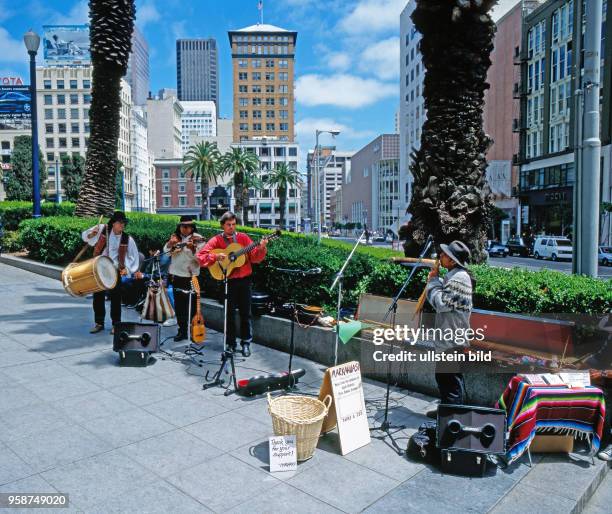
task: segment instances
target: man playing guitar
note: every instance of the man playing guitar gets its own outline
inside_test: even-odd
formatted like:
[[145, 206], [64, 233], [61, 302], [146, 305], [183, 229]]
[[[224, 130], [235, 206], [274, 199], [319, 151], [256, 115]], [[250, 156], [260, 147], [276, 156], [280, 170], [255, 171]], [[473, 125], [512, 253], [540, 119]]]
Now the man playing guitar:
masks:
[[[250, 356], [250, 344], [252, 340], [251, 311], [251, 285], [252, 265], [261, 262], [265, 258], [267, 242], [264, 238], [247, 256], [246, 263], [241, 267], [234, 270], [229, 277], [228, 287], [227, 334], [227, 346], [229, 351], [236, 351], [236, 341], [234, 312], [237, 307], [240, 315], [240, 322], [242, 354], [246, 357]], [[208, 267], [218, 261], [227, 259], [227, 255], [212, 253], [216, 249], [224, 249], [232, 243], [237, 243], [245, 247], [254, 243], [247, 234], [236, 232], [236, 214], [227, 211], [219, 220], [224, 233], [214, 236], [196, 255], [202, 267]]]

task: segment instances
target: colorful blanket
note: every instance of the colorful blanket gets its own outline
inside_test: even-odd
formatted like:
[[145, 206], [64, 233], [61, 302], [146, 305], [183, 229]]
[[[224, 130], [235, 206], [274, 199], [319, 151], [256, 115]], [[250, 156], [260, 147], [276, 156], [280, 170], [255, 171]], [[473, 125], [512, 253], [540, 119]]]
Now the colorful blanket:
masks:
[[507, 429], [509, 433], [507, 444], [507, 457], [509, 462], [515, 461], [526, 451], [537, 432], [548, 432], [573, 435], [575, 437], [588, 437], [591, 443], [592, 452], [596, 453], [599, 449], [605, 418], [605, 401], [603, 393], [600, 389], [591, 386], [584, 388], [571, 388], [556, 386], [534, 386], [522, 381], [520, 377], [513, 377], [497, 404], [498, 408], [505, 409], [507, 416]]

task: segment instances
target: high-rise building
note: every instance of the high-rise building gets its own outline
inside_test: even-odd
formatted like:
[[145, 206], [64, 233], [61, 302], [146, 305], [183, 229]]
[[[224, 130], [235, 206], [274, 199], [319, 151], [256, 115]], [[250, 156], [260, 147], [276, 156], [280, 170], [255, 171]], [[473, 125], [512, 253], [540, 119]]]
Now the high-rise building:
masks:
[[181, 115], [182, 133], [182, 148], [184, 155], [194, 143], [196, 137], [212, 137], [216, 135], [216, 107], [214, 102], [210, 101], [195, 102], [189, 101], [180, 102], [184, 110]]
[[400, 15], [400, 104], [398, 125], [400, 137], [400, 187], [402, 194], [400, 199], [406, 208], [410, 200], [412, 179], [410, 172], [411, 153], [419, 149], [422, 127], [426, 117], [423, 98], [423, 83], [425, 71], [418, 46], [421, 36], [412, 22], [411, 15], [416, 6], [416, 0], [410, 0]]
[[[354, 151], [338, 151], [335, 146], [320, 146], [317, 152], [318, 166], [315, 161], [314, 150], [309, 151], [307, 157], [307, 187], [309, 215], [314, 225], [316, 225], [316, 202], [319, 201], [322, 227], [330, 227], [334, 222], [331, 211], [331, 197], [333, 192], [342, 185], [346, 176], [351, 172], [351, 161]], [[315, 179], [317, 171], [319, 176], [318, 185], [318, 195], [315, 195], [317, 181]]]
[[148, 148], [154, 159], [182, 159], [182, 131], [181, 116], [183, 111], [183, 107], [174, 94], [173, 90], [162, 90], [158, 96], [154, 98], [148, 98], [146, 108], [148, 132]]
[[147, 122], [144, 107], [135, 105], [132, 109], [130, 119], [130, 148], [134, 196], [134, 204], [132, 210], [148, 212], [155, 212], [155, 181], [154, 168], [152, 172], [151, 158], [148, 150], [147, 137]]
[[219, 108], [219, 77], [217, 43], [213, 37], [208, 39], [179, 39], [176, 43], [177, 75], [178, 100], [183, 101], [213, 101]]
[[234, 142], [253, 140], [264, 137], [284, 141], [294, 142], [294, 61], [297, 33], [267, 24], [258, 24], [241, 29], [229, 32], [233, 64]]
[[[516, 59], [521, 68], [521, 118], [514, 123], [520, 135], [519, 153], [514, 158], [520, 166], [518, 193], [520, 203], [522, 231], [555, 235], [569, 235], [572, 229], [573, 217], [573, 192], [575, 180], [575, 166], [574, 161], [576, 116], [574, 91], [585, 86], [576, 79], [582, 75], [583, 59], [576, 59], [576, 35], [581, 27], [584, 35], [584, 16], [576, 16], [580, 3], [573, 0], [549, 0], [526, 17], [523, 26], [521, 53]], [[612, 113], [612, 11], [609, 0], [603, 0], [601, 98], [601, 202], [610, 202], [612, 195], [612, 158], [611, 153]], [[612, 231], [608, 216], [600, 227], [601, 244], [609, 244]]]
[[398, 221], [403, 214], [402, 208], [397, 208], [400, 197], [400, 186], [399, 159], [400, 147], [398, 134], [382, 134], [354, 154], [351, 160], [351, 170], [346, 175], [342, 188], [342, 199], [343, 219], [353, 223], [364, 225], [369, 229], [376, 230], [386, 234], [390, 231], [397, 235], [398, 227]]
[[132, 36], [132, 51], [128, 63], [128, 69], [125, 78], [130, 85], [132, 90], [132, 104], [141, 106], [146, 104], [149, 90], [150, 71], [149, 62], [149, 48], [146, 39], [139, 29], [135, 26]]

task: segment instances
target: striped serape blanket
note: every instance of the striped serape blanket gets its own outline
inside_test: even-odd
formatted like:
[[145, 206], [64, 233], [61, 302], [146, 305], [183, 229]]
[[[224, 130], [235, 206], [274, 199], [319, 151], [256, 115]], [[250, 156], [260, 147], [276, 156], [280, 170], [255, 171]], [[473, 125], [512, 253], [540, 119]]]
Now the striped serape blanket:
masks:
[[605, 418], [605, 401], [603, 392], [596, 387], [574, 388], [559, 386], [534, 386], [523, 381], [516, 375], [511, 381], [497, 403], [497, 407], [506, 410], [508, 436], [506, 456], [509, 462], [515, 461], [527, 450], [537, 432], [545, 432], [589, 438], [593, 455], [599, 449]]

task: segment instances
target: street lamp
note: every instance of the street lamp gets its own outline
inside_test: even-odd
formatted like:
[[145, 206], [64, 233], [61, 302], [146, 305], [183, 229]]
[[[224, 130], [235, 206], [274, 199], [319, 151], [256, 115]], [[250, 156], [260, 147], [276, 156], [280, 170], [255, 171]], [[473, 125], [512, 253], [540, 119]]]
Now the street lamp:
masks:
[[319, 145], [319, 135], [323, 133], [329, 133], [334, 137], [340, 134], [340, 131], [336, 130], [320, 130], [316, 129], [315, 148], [313, 154], [315, 165], [315, 195], [316, 199], [315, 208], [315, 218], [317, 225], [317, 240], [320, 244], [321, 236], [321, 221], [320, 202], [319, 179], [319, 160], [320, 156]]
[[40, 43], [40, 36], [30, 29], [24, 36], [24, 42], [30, 58], [30, 84], [31, 106], [32, 160], [33, 199], [33, 218], [41, 217], [40, 195], [39, 166], [37, 107], [36, 69], [35, 59]]

